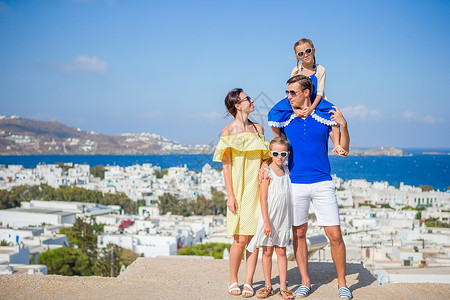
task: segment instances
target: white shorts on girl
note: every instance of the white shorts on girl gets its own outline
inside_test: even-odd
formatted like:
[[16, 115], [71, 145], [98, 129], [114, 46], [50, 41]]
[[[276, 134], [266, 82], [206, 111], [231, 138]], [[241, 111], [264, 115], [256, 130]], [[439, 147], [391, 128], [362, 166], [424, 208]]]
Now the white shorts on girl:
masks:
[[317, 226], [333, 226], [340, 225], [339, 211], [335, 191], [335, 187], [332, 181], [322, 181], [317, 183], [307, 184], [298, 184], [292, 183], [292, 193], [293, 217], [293, 226], [298, 226], [307, 223], [310, 203], [312, 202], [317, 220]]

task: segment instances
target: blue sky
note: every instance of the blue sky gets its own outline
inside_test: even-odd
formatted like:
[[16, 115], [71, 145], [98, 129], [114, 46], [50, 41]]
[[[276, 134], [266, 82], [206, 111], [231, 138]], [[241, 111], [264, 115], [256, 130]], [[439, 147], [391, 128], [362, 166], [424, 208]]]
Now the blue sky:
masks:
[[[231, 120], [225, 118], [224, 97], [231, 88], [242, 87], [256, 102], [254, 120], [264, 123], [267, 108], [283, 97], [286, 82], [296, 61], [292, 47], [297, 40], [304, 37], [312, 39], [315, 44], [317, 61], [327, 69], [326, 92], [328, 99], [342, 109], [349, 123], [352, 147], [396, 146], [401, 147], [435, 147], [450, 148], [449, 127], [450, 99], [446, 90], [450, 77], [450, 38], [450, 1], [284, 1], [170, 1], [72, 0], [20, 1], [0, 1], [0, 114], [43, 120], [56, 120], [68, 125], [107, 134], [152, 132], [185, 143], [216, 143], [221, 129]], [[269, 128], [265, 126], [267, 140], [272, 138]]]

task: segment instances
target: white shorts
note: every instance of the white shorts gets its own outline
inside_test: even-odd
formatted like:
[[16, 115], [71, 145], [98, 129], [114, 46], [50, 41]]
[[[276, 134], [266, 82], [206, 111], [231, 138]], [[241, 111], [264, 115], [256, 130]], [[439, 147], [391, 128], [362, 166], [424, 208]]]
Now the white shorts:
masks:
[[312, 202], [316, 216], [318, 226], [333, 226], [340, 225], [339, 211], [335, 191], [335, 187], [332, 181], [322, 181], [317, 183], [307, 184], [298, 184], [292, 183], [292, 193], [293, 217], [293, 226], [298, 226], [308, 222], [308, 217], [310, 202]]

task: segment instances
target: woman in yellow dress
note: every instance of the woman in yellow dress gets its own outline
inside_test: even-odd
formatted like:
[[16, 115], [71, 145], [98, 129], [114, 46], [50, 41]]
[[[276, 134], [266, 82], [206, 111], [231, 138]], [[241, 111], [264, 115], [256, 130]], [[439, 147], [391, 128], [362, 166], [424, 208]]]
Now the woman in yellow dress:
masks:
[[244, 250], [256, 232], [260, 210], [260, 203], [258, 174], [262, 161], [269, 157], [268, 143], [265, 139], [262, 125], [253, 122], [248, 119], [248, 115], [254, 111], [254, 101], [241, 89], [232, 89], [225, 98], [225, 104], [229, 113], [235, 119], [222, 130], [221, 137], [215, 152], [213, 160], [223, 163], [223, 171], [227, 194], [227, 235], [234, 238], [230, 251], [229, 265], [230, 271], [229, 286], [228, 290], [230, 294], [250, 297], [254, 295], [252, 284], [258, 256], [258, 252], [251, 253], [247, 251], [247, 266], [245, 283], [241, 292], [238, 283], [238, 272]]

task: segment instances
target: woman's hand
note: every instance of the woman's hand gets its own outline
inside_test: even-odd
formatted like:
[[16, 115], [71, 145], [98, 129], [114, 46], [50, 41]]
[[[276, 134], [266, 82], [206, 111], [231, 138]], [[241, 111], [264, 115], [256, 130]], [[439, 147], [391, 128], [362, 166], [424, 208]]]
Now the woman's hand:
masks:
[[264, 233], [265, 235], [270, 237], [271, 235], [271, 226], [269, 222], [264, 222]]
[[270, 168], [269, 167], [269, 165], [267, 161], [264, 161], [261, 166], [260, 169], [258, 179], [259, 179], [259, 183], [261, 184], [263, 179], [269, 179], [269, 177], [264, 177], [265, 168], [266, 169]]
[[234, 214], [236, 214], [237, 213], [238, 205], [236, 200], [234, 196], [228, 197], [227, 204], [227, 208]]

